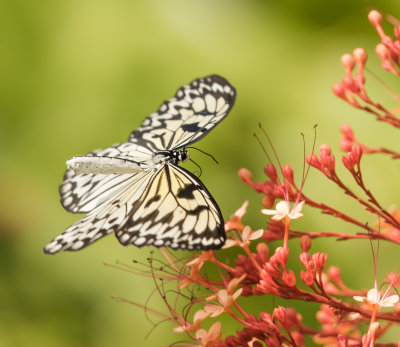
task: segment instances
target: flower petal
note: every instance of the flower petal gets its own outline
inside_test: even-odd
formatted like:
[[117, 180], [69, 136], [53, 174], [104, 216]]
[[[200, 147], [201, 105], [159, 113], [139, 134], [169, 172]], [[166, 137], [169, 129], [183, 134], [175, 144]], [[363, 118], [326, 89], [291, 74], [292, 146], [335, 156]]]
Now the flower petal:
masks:
[[381, 295], [379, 291], [375, 288], [373, 288], [368, 291], [367, 296], [368, 301], [374, 304], [375, 304], [379, 303]]
[[353, 296], [353, 299], [360, 302], [364, 302], [364, 299], [366, 299], [366, 297], [360, 296]]
[[383, 307], [393, 307], [399, 300], [399, 296], [395, 294], [394, 294], [382, 299], [379, 304]]
[[249, 238], [249, 240], [254, 240], [259, 238], [263, 236], [264, 232], [263, 228], [253, 232]]
[[249, 202], [249, 201], [246, 200], [243, 204], [234, 214], [236, 216], [240, 218], [243, 217], [246, 212]]
[[235, 300], [242, 294], [243, 290], [243, 288], [239, 288], [233, 295], [233, 300]]
[[269, 215], [273, 215], [277, 213], [277, 211], [275, 210], [266, 209], [262, 209], [261, 212], [264, 214]]
[[229, 239], [227, 241], [226, 239], [224, 246], [223, 245], [222, 249], [226, 249], [237, 245], [239, 243], [235, 240]]
[[290, 209], [289, 203], [287, 201], [283, 200], [276, 204], [276, 210], [280, 213], [288, 214]]

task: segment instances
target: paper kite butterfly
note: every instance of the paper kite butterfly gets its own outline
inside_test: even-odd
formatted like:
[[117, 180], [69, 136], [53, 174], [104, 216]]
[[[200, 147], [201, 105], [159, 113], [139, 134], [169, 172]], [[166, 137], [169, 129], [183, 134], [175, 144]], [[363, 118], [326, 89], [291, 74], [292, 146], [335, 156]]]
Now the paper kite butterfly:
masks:
[[77, 156], [66, 162], [68, 169], [59, 190], [63, 207], [68, 211], [74, 213], [87, 213], [87, 215], [65, 230], [44, 248], [44, 253], [53, 254], [62, 251], [74, 251], [84, 248], [113, 231], [121, 245], [168, 247], [175, 249], [198, 250], [216, 249], [221, 248], [225, 241], [224, 221], [218, 205], [201, 181], [194, 174], [177, 165], [190, 159], [186, 147], [202, 138], [227, 116], [235, 101], [235, 88], [221, 76], [211, 75], [206, 77], [197, 79], [179, 89], [174, 97], [164, 102], [156, 112], [147, 117], [138, 128], [131, 133], [127, 142], [116, 144], [103, 150], [96, 150], [84, 156]]

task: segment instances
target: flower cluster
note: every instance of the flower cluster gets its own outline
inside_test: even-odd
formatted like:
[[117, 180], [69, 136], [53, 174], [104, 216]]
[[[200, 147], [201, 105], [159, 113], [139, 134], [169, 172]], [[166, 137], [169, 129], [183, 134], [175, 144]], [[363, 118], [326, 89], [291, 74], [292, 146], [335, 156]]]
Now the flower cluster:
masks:
[[[351, 211], [336, 209], [305, 194], [303, 190], [305, 176], [299, 186], [295, 182], [293, 168], [289, 165], [277, 167], [270, 162], [265, 169], [266, 181], [254, 182], [252, 173], [244, 168], [239, 170], [239, 179], [262, 196], [263, 213], [269, 221], [266, 227], [257, 229], [245, 224], [243, 220], [249, 205], [247, 201], [224, 223], [228, 238], [222, 251], [204, 251], [186, 260], [180, 259], [167, 250], [162, 250], [166, 260], [158, 267], [151, 261], [149, 274], [155, 279], [156, 287], [171, 313], [167, 318], [176, 324], [175, 332], [185, 335], [191, 341], [177, 346], [257, 347], [266, 346], [306, 346], [311, 339], [316, 343], [325, 346], [397, 346], [397, 342], [377, 342], [394, 325], [400, 326], [400, 306], [397, 290], [400, 286], [400, 277], [398, 271], [387, 274], [385, 288], [378, 287], [377, 276], [377, 266], [378, 250], [374, 256], [374, 287], [370, 289], [352, 289], [344, 283], [338, 266], [327, 266], [328, 256], [325, 252], [311, 251], [314, 238], [335, 238], [341, 241], [352, 239], [376, 241], [384, 241], [400, 245], [400, 212], [397, 208], [385, 209], [364, 181], [361, 163], [363, 156], [374, 153], [388, 154], [393, 158], [400, 158], [400, 153], [384, 148], [372, 148], [358, 141], [351, 127], [346, 124], [341, 127], [342, 138], [339, 147], [344, 153], [339, 161], [329, 146], [322, 143], [318, 153], [312, 153], [304, 159], [310, 168], [317, 170], [341, 192], [370, 213], [377, 222], [368, 224], [352, 215]], [[345, 79], [333, 86], [333, 92], [350, 105], [375, 116], [379, 120], [400, 129], [400, 118], [380, 104], [372, 100], [366, 91], [364, 69], [368, 54], [361, 48], [356, 48], [352, 54], [344, 54], [341, 60], [345, 70]], [[400, 76], [400, 25], [394, 28], [394, 40], [382, 30], [382, 15], [376, 11], [370, 11], [368, 18], [377, 31], [381, 40], [375, 51], [381, 59], [383, 68], [396, 76]], [[299, 231], [292, 227], [298, 218], [304, 218], [302, 210], [305, 205], [354, 226], [359, 232], [352, 234], [330, 231]], [[309, 327], [302, 323], [302, 315], [290, 306], [291, 301], [300, 301], [319, 304], [319, 311], [315, 312], [320, 327]], [[166, 281], [174, 287], [173, 294], [187, 301], [182, 311], [178, 309], [177, 301], [168, 298], [165, 288]], [[224, 332], [222, 316], [228, 316], [236, 322], [237, 333], [230, 335]], [[246, 308], [246, 300], [252, 296], [260, 300], [259, 312], [249, 312]], [[337, 170], [340, 164], [350, 173], [354, 183], [350, 186], [344, 182]], [[281, 305], [272, 309], [263, 303], [262, 297], [271, 295], [278, 298]], [[358, 187], [361, 194], [354, 192], [354, 184]], [[202, 289], [195, 296], [194, 287]]]

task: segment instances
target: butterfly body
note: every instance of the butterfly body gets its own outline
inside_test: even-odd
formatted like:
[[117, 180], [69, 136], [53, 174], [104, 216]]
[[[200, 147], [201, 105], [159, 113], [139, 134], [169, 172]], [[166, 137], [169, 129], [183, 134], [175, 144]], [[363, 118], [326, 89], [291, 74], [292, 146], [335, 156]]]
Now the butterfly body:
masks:
[[198, 79], [179, 89], [174, 97], [164, 102], [156, 113], [150, 115], [143, 121], [139, 128], [133, 131], [125, 143], [117, 144], [103, 150], [97, 150], [84, 156], [77, 156], [67, 162], [68, 169], [64, 177], [64, 181], [60, 188], [61, 203], [66, 210], [73, 213], [87, 213], [87, 215], [68, 228], [43, 249], [45, 253], [52, 254], [65, 250], [73, 251], [83, 248], [114, 231], [119, 242], [124, 245], [131, 244], [140, 247], [147, 245], [177, 249], [199, 250], [220, 248], [225, 242], [224, 220], [217, 204], [202, 182], [194, 175], [177, 164], [189, 161], [189, 154], [186, 147], [204, 136], [228, 114], [233, 105], [235, 97], [235, 90], [223, 77], [212, 75]]

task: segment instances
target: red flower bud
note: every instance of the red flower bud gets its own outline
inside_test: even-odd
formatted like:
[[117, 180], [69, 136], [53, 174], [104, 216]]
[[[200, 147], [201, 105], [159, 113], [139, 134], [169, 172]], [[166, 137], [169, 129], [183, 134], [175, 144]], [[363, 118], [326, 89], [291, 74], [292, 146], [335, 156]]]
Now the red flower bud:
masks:
[[341, 277], [341, 273], [339, 268], [335, 266], [330, 266], [327, 272], [328, 276], [336, 283], [340, 283], [342, 282]]
[[330, 155], [331, 149], [330, 151], [330, 146], [326, 144], [321, 144], [320, 147], [320, 152], [319, 150], [320, 158], [322, 159], [329, 155]]
[[360, 160], [362, 156], [363, 152], [361, 145], [355, 145], [357, 146], [353, 146], [351, 153], [354, 161], [358, 166], [360, 164]]
[[311, 247], [312, 246], [312, 242], [311, 238], [307, 235], [303, 235], [300, 240], [300, 244], [303, 251], [304, 252], [308, 252], [308, 251]]
[[306, 157], [306, 162], [312, 166], [320, 170], [322, 169], [322, 165], [321, 163], [316, 155], [317, 154], [312, 153], [310, 157]]
[[250, 184], [252, 183], [252, 176], [251, 172], [247, 169], [245, 168], [241, 168], [238, 173], [239, 178], [245, 183]]
[[334, 171], [335, 167], [335, 159], [331, 152], [329, 145], [325, 144], [323, 144], [320, 146], [320, 150], [319, 152], [320, 156], [320, 160], [322, 164], [326, 169], [330, 171]]
[[294, 181], [294, 179], [293, 168], [289, 165], [285, 165], [282, 170], [282, 174], [285, 179], [286, 179], [291, 183], [295, 182]]
[[354, 60], [352, 55], [348, 53], [346, 53], [341, 56], [341, 62], [346, 71], [346, 74], [350, 73], [354, 66]]
[[301, 278], [302, 282], [308, 286], [311, 286], [314, 282], [314, 275], [310, 272], [306, 272], [302, 270], [301, 271]]
[[285, 308], [281, 306], [278, 306], [280, 307], [274, 309], [273, 312], [273, 317], [276, 319], [284, 326], [286, 325], [286, 315]]
[[357, 93], [358, 93], [359, 89], [355, 82], [354, 81], [353, 77], [349, 75], [350, 76], [345, 76], [342, 83], [343, 83], [344, 87], [352, 92]]
[[269, 196], [267, 196], [262, 198], [262, 205], [267, 208], [272, 208], [275, 204], [275, 197]]
[[351, 151], [353, 145], [352, 141], [348, 140], [347, 138], [343, 137], [340, 142], [339, 148], [343, 151], [347, 152]]
[[285, 268], [289, 255], [289, 250], [282, 247], [278, 247], [275, 251], [274, 255], [271, 257], [271, 261], [273, 256], [275, 261], [276, 261], [281, 264], [283, 268]]
[[377, 11], [375, 10], [369, 11], [368, 18], [371, 24], [375, 27], [380, 27], [382, 23], [382, 15]]
[[265, 171], [266, 175], [275, 183], [278, 181], [278, 178], [276, 169], [274, 165], [272, 164], [268, 164], [264, 171]]
[[319, 252], [312, 255], [312, 259], [315, 267], [318, 272], [318, 273], [322, 273], [324, 267], [325, 267], [327, 260], [327, 255]]
[[332, 88], [332, 92], [338, 97], [347, 101], [347, 99], [346, 95], [345, 90], [341, 84], [337, 83], [335, 83]]
[[266, 312], [262, 312], [260, 315], [260, 317], [261, 321], [262, 321], [270, 325], [271, 325], [275, 324], [273, 323], [271, 314], [270, 314]]
[[392, 272], [386, 275], [386, 281], [391, 284], [392, 284], [393, 287], [399, 287], [400, 285], [400, 278], [396, 273]]
[[285, 272], [282, 277], [283, 280], [286, 285], [290, 287], [295, 287], [296, 285], [296, 279], [293, 271], [291, 270], [290, 269], [288, 273]]
[[303, 253], [300, 253], [299, 257], [301, 262], [304, 266], [304, 267], [308, 268], [308, 264], [310, 260], [310, 255], [307, 253], [305, 252], [301, 252]]
[[342, 161], [344, 165], [348, 170], [353, 171], [355, 165], [352, 154], [351, 152], [344, 155], [342, 157]]
[[390, 55], [388, 48], [383, 44], [381, 43], [379, 43], [376, 47], [375, 51], [382, 61], [382, 63], [388, 59]]
[[366, 63], [367, 59], [367, 54], [363, 48], [356, 48], [355, 50], [354, 48], [353, 55], [354, 59], [358, 65], [359, 64], [363, 65]]
[[341, 132], [348, 140], [353, 141], [354, 141], [355, 137], [354, 138], [354, 133], [352, 129], [347, 123], [343, 124], [340, 130]]
[[[400, 40], [400, 26], [398, 26], [394, 28], [394, 33], [397, 39], [398, 40]], [[398, 50], [400, 48], [399, 44], [400, 42], [398, 41], [395, 41], [395, 46]]]

